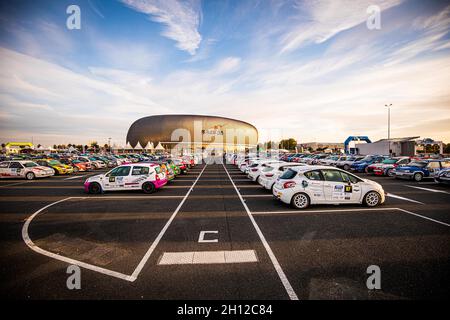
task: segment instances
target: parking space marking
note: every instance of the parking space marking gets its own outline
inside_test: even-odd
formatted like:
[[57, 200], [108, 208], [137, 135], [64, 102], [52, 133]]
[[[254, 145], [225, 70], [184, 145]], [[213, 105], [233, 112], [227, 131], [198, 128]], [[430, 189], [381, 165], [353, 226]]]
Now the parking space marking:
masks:
[[71, 180], [80, 178], [88, 176], [87, 174], [84, 175], [74, 176], [62, 179], [65, 180]]
[[338, 212], [346, 212], [375, 211], [392, 210], [396, 210], [399, 208], [366, 208], [364, 209], [333, 209], [311, 210], [292, 210], [286, 211], [288, 210], [280, 211], [266, 211], [252, 212], [253, 215], [261, 215], [280, 214], [288, 214], [293, 213], [291, 214], [308, 213], [317, 213]]
[[158, 263], [158, 265], [169, 265], [192, 264], [219, 264], [242, 263], [251, 263], [258, 262], [255, 250], [232, 250], [230, 251], [206, 251], [184, 252], [164, 252], [161, 258]]
[[431, 192], [438, 193], [450, 194], [450, 193], [442, 190], [439, 190], [427, 188], [414, 186], [409, 185], [405, 185], [408, 187], [417, 189]]
[[281, 281], [288, 295], [291, 300], [298, 300], [298, 297], [288, 279], [276, 257], [273, 252], [270, 246], [266, 240], [265, 237], [261, 231], [252, 214], [244, 200], [227, 170], [225, 166], [222, 163], [224, 170], [225, 170], [241, 201], [260, 239]]
[[72, 265], [76, 265], [90, 270], [104, 274], [121, 279], [128, 281], [132, 281], [136, 280], [131, 276], [118, 272], [103, 268], [90, 264], [77, 260], [73, 259], [57, 254], [52, 253], [37, 246], [30, 238], [28, 233], [28, 229], [30, 224], [34, 217], [43, 211], [50, 207], [68, 200], [73, 199], [72, 197], [69, 197], [52, 203], [42, 208], [37, 211], [26, 220], [23, 226], [22, 231], [22, 238], [29, 248], [38, 253], [43, 255]]
[[[153, 197], [135, 196], [110, 196], [68, 197], [51, 203], [38, 210], [29, 217], [26, 220], [22, 228], [22, 238], [28, 247], [34, 251], [45, 256], [70, 264], [85, 268], [86, 269], [100, 273], [127, 281], [134, 282], [142, 269], [172, 221], [173, 220], [205, 169], [206, 165], [203, 169], [176, 209], [165, 225], [132, 274], [133, 275], [128, 275], [77, 260], [50, 252], [41, 248], [34, 243], [29, 236], [28, 230], [31, 222], [35, 217], [45, 210], [57, 204], [73, 199], [102, 199], [133, 198], [140, 198], [148, 200], [148, 199]], [[163, 196], [166, 197], [180, 197], [176, 196]]]
[[410, 202], [424, 205], [424, 203], [422, 203], [422, 202], [407, 198], [396, 195], [389, 193], [387, 193], [386, 196], [389, 197], [398, 199], [408, 201]]
[[8, 187], [9, 186], [13, 186], [25, 184], [31, 183], [33, 181], [27, 181], [23, 182], [20, 182], [14, 183], [3, 185], [0, 186], [0, 188]]
[[450, 227], [450, 224], [422, 215], [400, 208], [376, 208], [354, 209], [336, 209], [314, 210], [301, 210], [279, 211], [268, 211], [252, 212], [253, 215], [260, 215], [283, 214], [292, 214], [313, 213], [317, 213], [340, 212], [356, 212], [379, 211], [399, 211], [405, 213], [437, 223], [445, 226]]
[[158, 244], [172, 222], [178, 213], [184, 203], [200, 178], [208, 165], [205, 165], [195, 181], [189, 189], [184, 197], [169, 219], [152, 244], [145, 254], [132, 274], [132, 276], [136, 279]]

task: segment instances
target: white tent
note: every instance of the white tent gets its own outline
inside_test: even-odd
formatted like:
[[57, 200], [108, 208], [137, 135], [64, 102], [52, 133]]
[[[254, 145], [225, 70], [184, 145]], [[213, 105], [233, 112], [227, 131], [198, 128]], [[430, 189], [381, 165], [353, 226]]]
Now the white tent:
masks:
[[159, 142], [157, 146], [156, 145], [155, 150], [162, 151], [164, 150], [164, 148], [161, 144], [161, 142]]
[[154, 150], [155, 148], [153, 142], [150, 142], [149, 150], [150, 148], [150, 150]]
[[129, 142], [128, 141], [125, 147], [126, 150], [133, 149]]
[[140, 143], [139, 141], [136, 146], [135, 145], [134, 150], [143, 150], [143, 148]]
[[144, 148], [144, 150], [146, 150], [150, 149], [150, 143], [148, 142]]

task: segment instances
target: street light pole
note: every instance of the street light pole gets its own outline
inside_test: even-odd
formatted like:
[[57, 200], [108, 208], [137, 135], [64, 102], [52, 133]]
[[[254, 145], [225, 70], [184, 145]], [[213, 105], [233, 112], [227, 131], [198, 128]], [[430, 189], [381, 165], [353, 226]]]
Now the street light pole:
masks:
[[111, 143], [111, 138], [108, 138], [108, 144], [110, 154], [111, 152], [111, 146], [110, 141]]
[[390, 141], [390, 108], [392, 105], [392, 103], [388, 105], [387, 104], [384, 106], [388, 108], [388, 152], [389, 156], [391, 156]]

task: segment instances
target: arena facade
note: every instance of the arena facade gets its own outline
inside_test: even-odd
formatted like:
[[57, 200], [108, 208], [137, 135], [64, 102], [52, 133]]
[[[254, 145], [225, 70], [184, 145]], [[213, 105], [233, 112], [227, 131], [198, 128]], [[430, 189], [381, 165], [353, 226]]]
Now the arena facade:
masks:
[[246, 122], [225, 117], [202, 115], [172, 114], [174, 115], [158, 115], [150, 116], [139, 119], [132, 124], [128, 131], [126, 141], [134, 148], [138, 146], [145, 148], [151, 144], [156, 145], [160, 143], [168, 151], [176, 149], [186, 150], [192, 152], [208, 150], [212, 150], [230, 152], [239, 152], [247, 150], [256, 150], [258, 141], [258, 131], [254, 126]]

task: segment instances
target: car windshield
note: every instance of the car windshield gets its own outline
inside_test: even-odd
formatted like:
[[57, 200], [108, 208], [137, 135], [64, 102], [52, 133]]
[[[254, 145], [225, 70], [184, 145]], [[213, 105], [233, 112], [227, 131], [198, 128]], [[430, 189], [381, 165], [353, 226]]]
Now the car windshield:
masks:
[[269, 172], [273, 170], [275, 168], [268, 166], [267, 166], [261, 171], [265, 172]]
[[58, 165], [62, 165], [59, 161], [55, 160], [51, 160], [47, 162], [51, 165], [56, 165], [54, 166]]
[[381, 162], [384, 164], [394, 164], [399, 160], [397, 159], [386, 159]]
[[408, 166], [412, 166], [419, 167], [423, 168], [424, 167], [427, 165], [427, 162], [423, 162], [413, 161], [409, 163]]
[[35, 167], [39, 165], [34, 162], [27, 162], [22, 164], [24, 165], [24, 166], [28, 168], [33, 167]]
[[297, 173], [295, 170], [289, 169], [285, 171], [280, 177], [280, 179], [291, 179], [295, 177]]
[[373, 156], [366, 156], [363, 158], [359, 160], [361, 161], [371, 161], [373, 158]]

